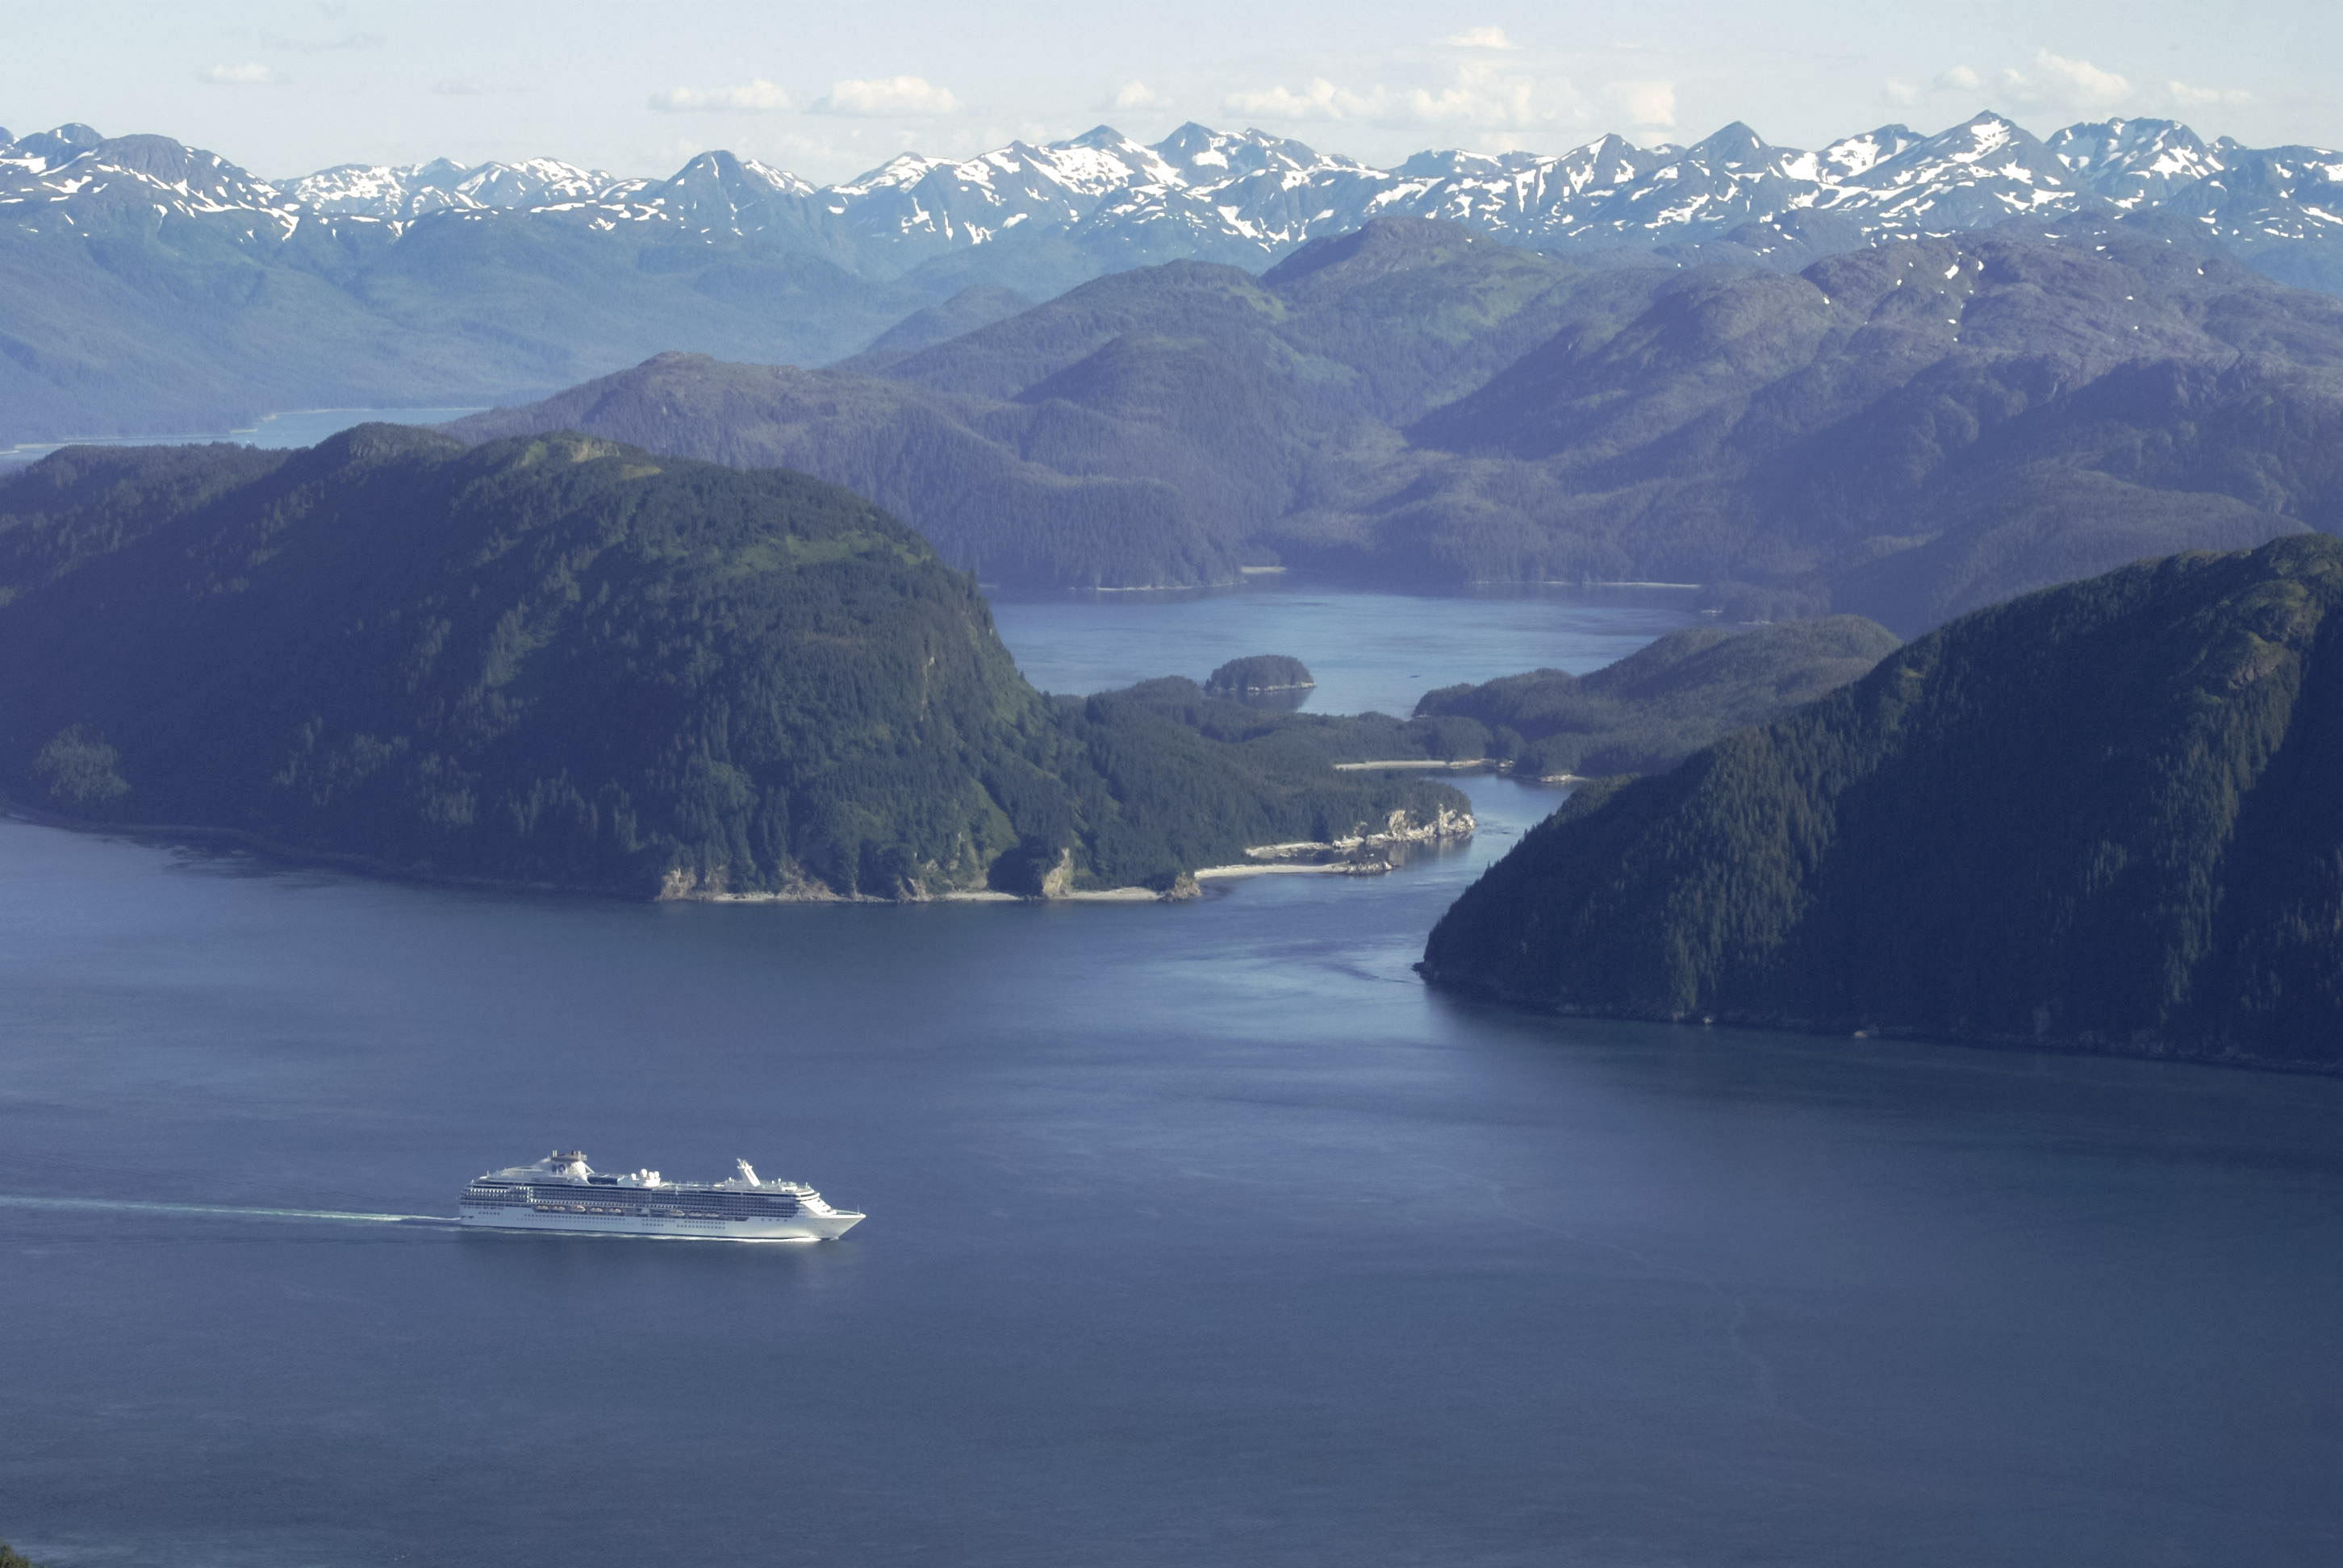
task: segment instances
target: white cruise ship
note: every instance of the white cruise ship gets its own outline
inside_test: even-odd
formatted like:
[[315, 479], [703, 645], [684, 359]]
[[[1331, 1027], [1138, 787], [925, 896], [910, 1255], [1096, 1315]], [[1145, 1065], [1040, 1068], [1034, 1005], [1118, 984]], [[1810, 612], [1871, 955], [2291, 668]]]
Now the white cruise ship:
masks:
[[534, 1164], [489, 1172], [473, 1181], [461, 1195], [458, 1218], [464, 1225], [508, 1230], [548, 1230], [625, 1235], [765, 1241], [835, 1240], [862, 1220], [864, 1214], [832, 1208], [809, 1186], [785, 1181], [760, 1181], [747, 1161], [736, 1161], [739, 1175], [714, 1183], [667, 1182], [656, 1170], [615, 1176], [593, 1171], [580, 1151], [556, 1151]]

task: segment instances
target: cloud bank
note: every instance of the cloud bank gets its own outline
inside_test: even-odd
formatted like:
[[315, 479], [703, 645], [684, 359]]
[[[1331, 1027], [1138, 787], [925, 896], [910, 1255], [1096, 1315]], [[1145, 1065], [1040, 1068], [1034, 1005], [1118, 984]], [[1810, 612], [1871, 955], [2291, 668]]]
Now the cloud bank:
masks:
[[809, 106], [813, 113], [865, 117], [925, 117], [956, 113], [962, 106], [951, 92], [915, 75], [900, 75], [890, 78], [863, 80], [850, 79], [834, 82], [827, 94]]
[[652, 94], [648, 104], [651, 108], [664, 112], [772, 112], [790, 107], [789, 96], [774, 83], [759, 78], [744, 85], [708, 89], [677, 87]]

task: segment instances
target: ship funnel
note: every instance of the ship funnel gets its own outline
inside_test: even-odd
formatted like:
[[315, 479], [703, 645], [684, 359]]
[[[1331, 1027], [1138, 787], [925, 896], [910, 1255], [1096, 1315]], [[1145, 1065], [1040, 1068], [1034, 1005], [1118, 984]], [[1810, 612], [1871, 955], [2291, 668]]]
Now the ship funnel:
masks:
[[759, 1185], [759, 1179], [753, 1168], [747, 1161], [736, 1159], [736, 1163], [740, 1178], [750, 1186]]

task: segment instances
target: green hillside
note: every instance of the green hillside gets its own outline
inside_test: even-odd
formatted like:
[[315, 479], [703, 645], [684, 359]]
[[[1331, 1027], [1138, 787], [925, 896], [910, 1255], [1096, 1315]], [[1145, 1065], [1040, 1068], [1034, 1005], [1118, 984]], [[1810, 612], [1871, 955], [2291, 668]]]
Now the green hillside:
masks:
[[2343, 1069], [2343, 542], [2297, 537], [2239, 554], [2192, 554], [2138, 565], [1967, 616], [1890, 656], [1866, 678], [1769, 726], [1732, 735], [1665, 776], [1584, 789], [1462, 897], [1431, 934], [1423, 968], [1434, 984], [1561, 1010], [1934, 1036]]
[[729, 364], [679, 353], [659, 356], [630, 371], [588, 383], [523, 409], [493, 411], [458, 422], [450, 430], [467, 440], [494, 439], [553, 428], [575, 428], [662, 452], [749, 467], [785, 467], [812, 473], [868, 497], [930, 538], [951, 564], [977, 573], [987, 584], [1019, 586], [1153, 586], [1229, 581], [1239, 576], [1232, 532], [1172, 487], [1151, 477], [1063, 471], [1028, 457], [1020, 450], [1027, 411], [983, 407], [907, 385], [843, 372]]
[[1899, 645], [1886, 629], [1858, 617], [1838, 616], [1739, 631], [1720, 627], [1696, 627], [1667, 635], [1621, 661], [1581, 678], [1553, 668], [1429, 692], [1414, 709], [1418, 720], [1441, 721], [1451, 749], [1472, 739], [1464, 722], [1480, 725], [1486, 754], [1503, 759], [1517, 773], [1589, 776], [1663, 771], [1725, 734], [1767, 719], [1857, 678]]
[[1042, 699], [1018, 676], [971, 578], [945, 566], [922, 538], [855, 495], [797, 474], [669, 459], [574, 433], [469, 447], [429, 432], [372, 425], [297, 454], [235, 448], [66, 449], [0, 484], [0, 790], [71, 819], [234, 829], [290, 849], [347, 855], [397, 870], [627, 893], [917, 897], [959, 889], [1171, 885], [1188, 869], [1241, 859], [1248, 843], [1331, 836], [1463, 809], [1462, 798], [1435, 785], [1362, 780], [1245, 754], [1140, 702]]
[[[1704, 627], [1670, 634], [1626, 658], [1581, 678], [1550, 669], [1428, 693], [1408, 719], [1375, 712], [1329, 715], [1292, 711], [1282, 699], [1303, 694], [1281, 683], [1311, 678], [1301, 660], [1276, 655], [1252, 656], [1221, 666], [1202, 684], [1182, 678], [1162, 678], [1106, 697], [1119, 708], [1138, 708], [1227, 748], [1271, 774], [1312, 779], [1331, 767], [1373, 762], [1487, 763], [1496, 769], [1535, 777], [1586, 767], [1664, 770], [1727, 732], [1768, 719], [1862, 675], [1898, 644], [1885, 629], [1855, 618], [1740, 630]], [[1373, 777], [1377, 770], [1351, 768], [1352, 777]]]

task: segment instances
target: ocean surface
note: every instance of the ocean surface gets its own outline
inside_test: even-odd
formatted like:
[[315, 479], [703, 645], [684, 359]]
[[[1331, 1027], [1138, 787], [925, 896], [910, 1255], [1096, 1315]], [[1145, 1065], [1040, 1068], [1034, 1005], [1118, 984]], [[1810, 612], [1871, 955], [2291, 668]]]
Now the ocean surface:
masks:
[[[1187, 905], [664, 908], [411, 888], [0, 820], [0, 1536], [56, 1568], [689, 1565], [2331, 1565], [2343, 1552], [2343, 1082], [2193, 1067], [1510, 1015], [1427, 994], [1408, 968], [1448, 900], [1558, 798], [1502, 779], [1468, 779], [1483, 835], [1379, 879], [1265, 877]], [[738, 1154], [871, 1215], [842, 1243], [792, 1248], [460, 1233], [437, 1223], [468, 1177], [560, 1144], [609, 1167], [712, 1179]], [[1151, 604], [1101, 620], [1116, 647], [1047, 656], [1011, 635], [1030, 670], [1151, 670], [1192, 635]], [[1366, 682], [1464, 678], [1485, 608], [1438, 604], [1461, 639]], [[1589, 668], [1640, 624], [1560, 632], [1524, 660]], [[1258, 647], [1333, 661], [1256, 600]], [[1390, 623], [1391, 605], [1363, 601], [1353, 642]]]

